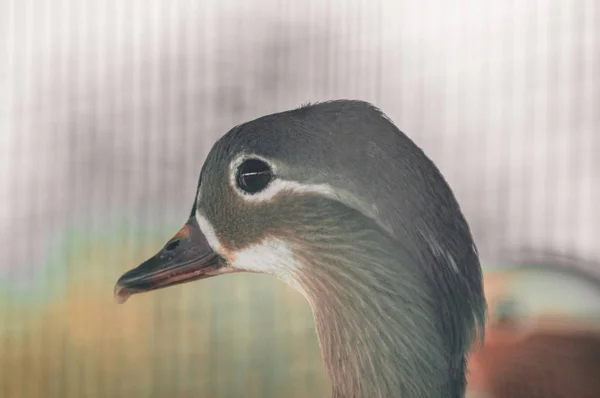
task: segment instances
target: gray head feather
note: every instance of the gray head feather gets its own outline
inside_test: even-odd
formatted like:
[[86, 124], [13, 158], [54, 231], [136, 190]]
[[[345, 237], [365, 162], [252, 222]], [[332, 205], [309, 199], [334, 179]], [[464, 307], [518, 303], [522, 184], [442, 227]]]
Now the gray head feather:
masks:
[[[307, 266], [297, 276], [312, 305], [324, 359], [332, 380], [335, 397], [456, 398], [464, 396], [466, 355], [478, 332], [482, 338], [485, 313], [485, 303], [479, 259], [468, 225], [450, 188], [431, 160], [379, 110], [366, 102], [342, 100], [304, 106], [298, 109], [263, 117], [236, 127], [226, 134], [210, 152], [202, 172], [203, 199], [197, 203], [231, 250], [242, 247], [269, 235], [283, 236], [297, 248], [297, 254]], [[255, 206], [250, 212], [239, 200], [227, 199], [225, 183], [227, 166], [240, 152], [259, 156], [277, 165], [277, 178], [309, 184], [329, 184], [338, 194], [337, 200], [308, 194], [287, 193], [265, 206]]]

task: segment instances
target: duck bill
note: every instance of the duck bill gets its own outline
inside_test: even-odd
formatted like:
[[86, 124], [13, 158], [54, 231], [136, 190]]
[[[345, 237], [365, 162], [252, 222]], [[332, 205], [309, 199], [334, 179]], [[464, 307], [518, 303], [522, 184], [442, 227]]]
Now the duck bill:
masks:
[[196, 280], [209, 278], [226, 272], [225, 263], [221, 257], [212, 250], [193, 215], [183, 227], [163, 248], [160, 252], [137, 267], [127, 272], [120, 277], [115, 286], [114, 295], [118, 303], [124, 303], [131, 295], [163, 288]]

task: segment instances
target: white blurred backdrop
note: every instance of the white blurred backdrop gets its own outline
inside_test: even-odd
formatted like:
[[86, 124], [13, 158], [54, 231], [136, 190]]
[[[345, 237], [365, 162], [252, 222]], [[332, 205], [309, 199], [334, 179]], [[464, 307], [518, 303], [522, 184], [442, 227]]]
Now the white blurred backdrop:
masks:
[[45, 260], [54, 240], [69, 223], [78, 222], [90, 229], [100, 229], [117, 219], [133, 220], [140, 225], [179, 225], [186, 217], [203, 160], [213, 142], [235, 124], [312, 101], [341, 98], [365, 99], [380, 107], [433, 158], [452, 185], [473, 228], [484, 261], [494, 262], [506, 252], [524, 247], [570, 253], [589, 259], [600, 259], [600, 213], [597, 208], [600, 198], [600, 4], [595, 0], [494, 1], [490, 0], [341, 0], [325, 1], [226, 0], [196, 1], [172, 0], [2, 0], [0, 7], [0, 85], [0, 240], [3, 244], [0, 274], [17, 284], [26, 281]]

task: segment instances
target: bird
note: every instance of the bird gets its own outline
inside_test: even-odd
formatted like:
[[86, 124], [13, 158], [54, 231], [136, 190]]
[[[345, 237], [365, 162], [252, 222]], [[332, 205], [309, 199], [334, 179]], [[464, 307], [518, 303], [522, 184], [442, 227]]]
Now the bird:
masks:
[[587, 270], [600, 269], [599, 265], [574, 256], [548, 252], [536, 253], [529, 251], [509, 256], [519, 261], [508, 260], [509, 267], [484, 267], [484, 290], [488, 306], [485, 345], [474, 347], [469, 356], [467, 398], [594, 398], [600, 396], [600, 294], [600, 280]]
[[213, 144], [202, 166], [190, 215], [182, 229], [154, 256], [120, 276], [114, 287], [114, 298], [123, 304], [131, 295], [229, 273], [246, 272], [269, 274], [290, 285], [305, 297], [311, 307], [322, 358], [331, 383], [332, 398], [461, 398], [465, 396], [467, 355], [471, 347], [484, 339], [486, 306], [479, 255], [469, 225], [452, 190], [435, 163], [376, 106], [366, 101], [342, 99], [312, 103], [258, 118], [232, 128]]

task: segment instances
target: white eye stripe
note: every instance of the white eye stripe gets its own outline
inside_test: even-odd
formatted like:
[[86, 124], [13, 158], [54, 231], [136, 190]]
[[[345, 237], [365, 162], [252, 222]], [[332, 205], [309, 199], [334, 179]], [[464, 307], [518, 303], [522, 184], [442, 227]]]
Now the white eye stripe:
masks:
[[[352, 208], [360, 211], [375, 221], [385, 230], [391, 235], [394, 236], [393, 228], [384, 221], [379, 220], [379, 209], [375, 204], [367, 205], [347, 191], [335, 189], [330, 184], [306, 184], [290, 180], [285, 180], [277, 176], [277, 165], [272, 163], [263, 157], [247, 153], [242, 153], [229, 164], [228, 182], [232, 190], [244, 200], [250, 203], [261, 203], [270, 201], [277, 195], [284, 191], [303, 194], [312, 194], [316, 195], [343, 203]], [[267, 186], [264, 190], [256, 193], [250, 194], [240, 189], [237, 185], [237, 169], [244, 161], [252, 158], [261, 160], [269, 165], [275, 177]], [[202, 196], [203, 186], [201, 185], [196, 199], [199, 207], [202, 200]]]
[[245, 200], [251, 202], [262, 202], [269, 201], [278, 194], [285, 191], [300, 193], [311, 193], [330, 198], [337, 198], [335, 190], [326, 184], [302, 184], [297, 182], [278, 179], [274, 179], [265, 189], [254, 194], [249, 194], [245, 193], [238, 188], [234, 187], [235, 191]]
[[[240, 155], [230, 163], [229, 183], [233, 190], [245, 200], [251, 202], [262, 202], [271, 200], [275, 196], [283, 191], [288, 191], [300, 193], [311, 193], [334, 199], [339, 199], [339, 196], [333, 188], [327, 184], [303, 184], [295, 181], [285, 180], [277, 177], [277, 167], [266, 159], [255, 155], [245, 153]], [[248, 159], [258, 159], [264, 161], [271, 168], [274, 178], [267, 186], [264, 190], [251, 194], [245, 192], [237, 186], [237, 170], [240, 165]]]

